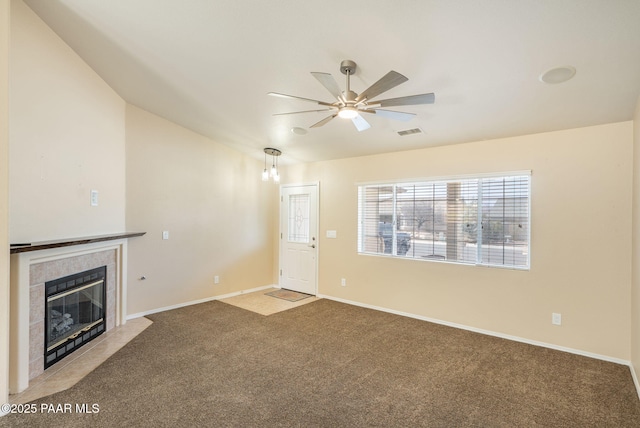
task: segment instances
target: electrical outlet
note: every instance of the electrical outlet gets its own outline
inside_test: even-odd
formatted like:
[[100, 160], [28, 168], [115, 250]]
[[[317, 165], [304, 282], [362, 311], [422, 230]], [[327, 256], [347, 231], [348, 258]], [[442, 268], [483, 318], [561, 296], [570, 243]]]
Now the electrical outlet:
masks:
[[214, 277], [214, 284], [219, 284], [220, 280], [219, 276], [217, 275], [215, 276]]
[[562, 322], [562, 317], [560, 313], [552, 313], [552, 324], [560, 326]]
[[341, 280], [341, 286], [344, 286], [342, 287], [346, 286], [346, 280], [347, 279], [343, 278]]
[[163, 231], [162, 234], [162, 239], [164, 240], [168, 240], [169, 238], [169, 231]]

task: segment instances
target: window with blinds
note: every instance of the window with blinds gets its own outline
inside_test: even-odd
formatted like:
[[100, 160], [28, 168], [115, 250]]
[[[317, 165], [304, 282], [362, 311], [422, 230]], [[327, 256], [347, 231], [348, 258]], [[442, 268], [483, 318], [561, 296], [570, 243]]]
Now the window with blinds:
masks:
[[358, 253], [386, 255], [417, 259], [529, 269], [530, 175], [526, 173], [506, 176], [485, 176], [474, 178], [452, 179], [405, 183], [359, 185], [359, 214]]

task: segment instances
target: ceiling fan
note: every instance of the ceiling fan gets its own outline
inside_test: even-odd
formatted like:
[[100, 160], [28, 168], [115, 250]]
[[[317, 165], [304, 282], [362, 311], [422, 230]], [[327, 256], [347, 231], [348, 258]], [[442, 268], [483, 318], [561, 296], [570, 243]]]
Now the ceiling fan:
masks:
[[310, 127], [312, 128], [319, 127], [324, 125], [337, 116], [342, 118], [351, 119], [358, 131], [369, 129], [370, 125], [359, 113], [374, 114], [396, 120], [407, 121], [414, 117], [415, 113], [410, 113], [381, 109], [386, 107], [428, 104], [433, 104], [435, 100], [435, 93], [430, 93], [380, 100], [372, 99], [408, 80], [408, 78], [397, 72], [391, 71], [361, 93], [357, 95], [350, 87], [350, 76], [354, 74], [357, 66], [353, 60], [343, 60], [340, 66], [340, 71], [346, 75], [346, 88], [343, 93], [332, 75], [328, 73], [316, 72], [310, 72], [337, 100], [333, 103], [273, 92], [267, 94], [273, 96], [301, 100], [327, 107], [326, 109], [301, 111], [273, 114], [277, 115], [285, 115], [314, 112], [331, 111], [330, 115]]

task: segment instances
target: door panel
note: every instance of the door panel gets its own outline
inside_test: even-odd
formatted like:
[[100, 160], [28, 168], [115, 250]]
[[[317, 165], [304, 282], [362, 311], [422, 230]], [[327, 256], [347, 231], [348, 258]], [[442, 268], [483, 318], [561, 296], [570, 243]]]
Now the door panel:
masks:
[[281, 187], [281, 208], [280, 215], [281, 229], [280, 251], [281, 257], [280, 264], [281, 268], [280, 285], [283, 288], [315, 295], [317, 291], [316, 277], [317, 267], [317, 218], [318, 196], [317, 185], [292, 186]]

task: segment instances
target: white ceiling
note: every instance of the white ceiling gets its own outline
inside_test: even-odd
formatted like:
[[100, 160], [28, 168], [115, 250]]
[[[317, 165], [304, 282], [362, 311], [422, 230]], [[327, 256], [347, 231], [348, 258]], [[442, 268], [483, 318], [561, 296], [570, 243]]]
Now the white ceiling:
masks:
[[[260, 159], [265, 146], [283, 150], [282, 162], [315, 161], [505, 137], [630, 120], [640, 91], [640, 0], [338, 0], [24, 0], [69, 45], [128, 102]], [[350, 84], [358, 94], [392, 69], [405, 75], [410, 80], [381, 95], [381, 99], [433, 92], [437, 101], [432, 105], [391, 108], [416, 113], [417, 117], [406, 123], [367, 114], [371, 128], [359, 133], [349, 120], [336, 118], [321, 128], [308, 128], [328, 114], [319, 112], [275, 117], [274, 113], [315, 109], [312, 103], [266, 96], [270, 91], [333, 102], [331, 95], [309, 72], [330, 72], [344, 89], [345, 81], [338, 68], [343, 59], [353, 59], [359, 66]], [[578, 69], [574, 78], [564, 84], [550, 85], [539, 82], [539, 75], [552, 67], [570, 65]], [[400, 138], [396, 131], [419, 127], [425, 133]], [[289, 132], [293, 126], [309, 130], [303, 137]]]

